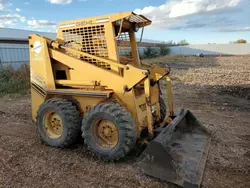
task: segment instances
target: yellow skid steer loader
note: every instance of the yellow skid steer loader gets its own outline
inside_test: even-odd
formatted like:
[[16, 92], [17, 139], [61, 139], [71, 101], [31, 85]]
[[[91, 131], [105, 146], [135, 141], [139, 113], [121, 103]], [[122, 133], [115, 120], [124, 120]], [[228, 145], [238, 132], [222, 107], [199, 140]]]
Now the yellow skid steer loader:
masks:
[[[29, 35], [31, 82], [32, 118], [37, 125], [41, 140], [50, 146], [59, 148], [66, 147], [73, 143], [81, 134], [89, 150], [102, 159], [108, 161], [116, 161], [126, 156], [134, 147], [136, 143], [147, 143], [147, 147], [139, 157], [138, 164], [143, 172], [151, 176], [172, 182], [185, 187], [199, 187], [201, 182], [210, 143], [210, 135], [189, 110], [183, 109], [179, 114], [175, 114], [173, 109], [170, 76], [170, 71], [168, 67], [158, 66], [141, 62], [139, 56], [136, 37], [135, 33], [141, 30], [141, 38], [145, 27], [151, 24], [150, 20], [143, 16], [130, 12], [114, 14], [63, 22], [58, 25], [57, 39], [53, 40], [35, 34]], [[166, 112], [164, 97], [161, 93], [160, 80], [166, 79], [167, 85], [168, 116]]]

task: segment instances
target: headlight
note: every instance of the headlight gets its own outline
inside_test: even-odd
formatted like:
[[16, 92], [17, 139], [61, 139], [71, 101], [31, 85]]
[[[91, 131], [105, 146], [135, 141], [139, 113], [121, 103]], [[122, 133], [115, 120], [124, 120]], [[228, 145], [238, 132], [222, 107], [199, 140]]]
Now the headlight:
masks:
[[155, 111], [155, 105], [152, 105], [151, 108], [152, 113], [156, 112]]
[[134, 32], [136, 32], [140, 29], [139, 28], [138, 24], [134, 24]]
[[115, 23], [116, 26], [120, 26], [121, 24], [121, 20], [117, 20]]

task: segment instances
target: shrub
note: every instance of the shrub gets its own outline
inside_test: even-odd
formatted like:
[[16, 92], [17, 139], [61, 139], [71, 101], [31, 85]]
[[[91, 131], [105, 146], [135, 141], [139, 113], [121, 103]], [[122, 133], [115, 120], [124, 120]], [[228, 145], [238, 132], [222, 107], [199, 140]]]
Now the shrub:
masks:
[[0, 96], [2, 96], [8, 94], [25, 94], [29, 92], [29, 71], [28, 67], [24, 66], [23, 66], [17, 70], [15, 70], [10, 66], [11, 67], [1, 68], [0, 69]]
[[163, 56], [168, 55], [170, 50], [167, 46], [163, 45], [165, 46], [160, 46], [160, 55]]
[[153, 58], [158, 56], [159, 54], [155, 48], [150, 47], [146, 47], [145, 51], [144, 49], [144, 53], [143, 57], [146, 58]]

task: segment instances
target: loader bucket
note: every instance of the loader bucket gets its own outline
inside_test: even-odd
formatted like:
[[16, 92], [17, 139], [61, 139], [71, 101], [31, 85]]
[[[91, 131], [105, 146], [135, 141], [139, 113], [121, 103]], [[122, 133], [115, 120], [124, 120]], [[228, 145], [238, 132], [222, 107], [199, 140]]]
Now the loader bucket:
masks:
[[160, 179], [168, 181], [181, 186], [185, 188], [193, 188], [200, 187], [207, 157], [210, 143], [211, 139], [210, 135], [206, 129], [198, 122], [196, 118], [190, 111], [186, 109], [182, 109], [179, 115], [177, 115], [171, 123], [161, 129], [159, 134], [148, 145], [139, 158], [138, 164], [141, 171], [146, 174]]

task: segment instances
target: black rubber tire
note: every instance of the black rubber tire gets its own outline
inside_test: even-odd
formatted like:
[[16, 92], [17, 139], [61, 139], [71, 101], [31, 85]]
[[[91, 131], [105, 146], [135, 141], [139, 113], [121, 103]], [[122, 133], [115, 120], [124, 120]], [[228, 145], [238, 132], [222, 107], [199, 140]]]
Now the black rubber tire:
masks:
[[[48, 100], [42, 104], [39, 108], [37, 115], [37, 121], [38, 131], [40, 135], [41, 140], [48, 145], [54, 147], [59, 148], [63, 148], [69, 146], [76, 141], [77, 137], [80, 133], [81, 129], [81, 119], [80, 112], [77, 110], [75, 105], [71, 102], [64, 99], [53, 98]], [[61, 117], [63, 126], [63, 132], [61, 136], [59, 138], [55, 139], [49, 137], [44, 129], [43, 122], [43, 117], [48, 110], [54, 110]]]
[[159, 97], [160, 111], [160, 116], [159, 123], [162, 123], [164, 120], [166, 116], [166, 107], [164, 99], [161, 97]]
[[[103, 103], [98, 104], [92, 108], [90, 110], [83, 119], [82, 124], [82, 136], [85, 140], [84, 141], [90, 151], [94, 154], [101, 159], [105, 161], [116, 161], [125, 157], [127, 153], [129, 153], [131, 149], [135, 146], [137, 138], [137, 133], [136, 124], [130, 113], [123, 107], [117, 103], [111, 102]], [[94, 138], [94, 133], [93, 129], [95, 124], [94, 122], [100, 118], [111, 121], [116, 127], [118, 131], [118, 141], [117, 145], [113, 148], [109, 150], [104, 149], [99, 146], [96, 142]]]

